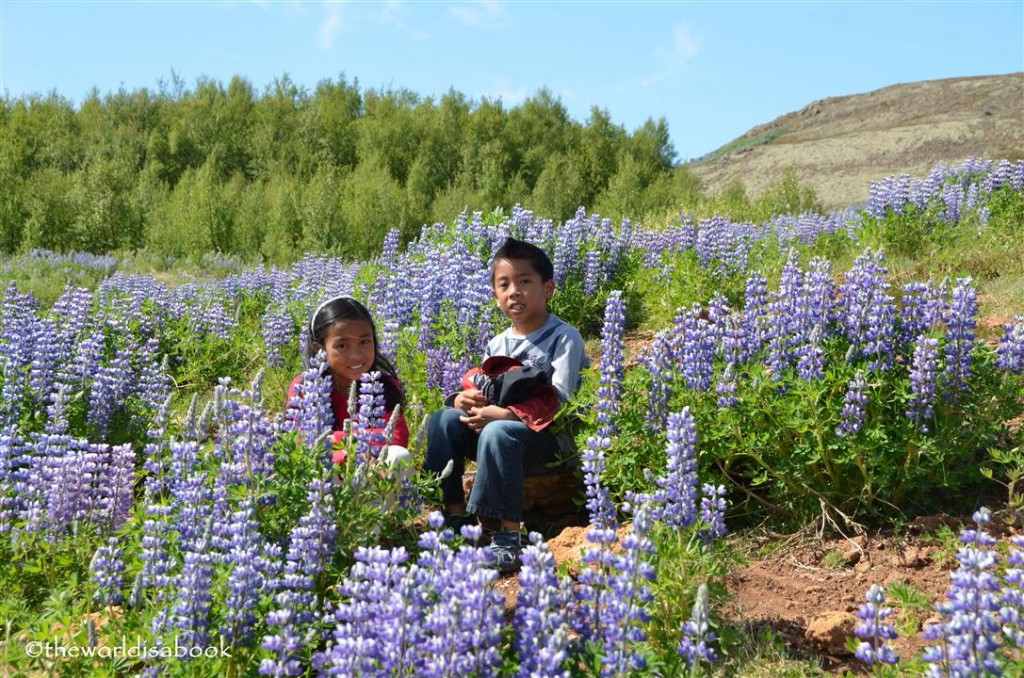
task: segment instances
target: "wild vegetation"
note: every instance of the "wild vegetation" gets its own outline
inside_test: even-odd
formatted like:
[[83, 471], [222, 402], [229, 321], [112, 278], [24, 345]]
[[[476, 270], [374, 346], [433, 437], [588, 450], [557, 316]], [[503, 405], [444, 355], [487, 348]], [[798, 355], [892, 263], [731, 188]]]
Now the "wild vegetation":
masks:
[[[359, 259], [310, 253], [285, 266], [255, 265], [205, 249], [62, 255], [33, 249], [3, 259], [6, 288], [0, 308], [0, 545], [0, 613], [6, 624], [0, 659], [9, 673], [193, 675], [676, 675], [683, 674], [758, 675], [758, 664], [738, 650], [752, 641], [716, 616], [733, 555], [725, 533], [758, 521], [793, 528], [824, 517], [838, 524], [881, 524], [941, 507], [970, 511], [977, 492], [1015, 482], [1024, 463], [1011, 421], [1024, 409], [1024, 163], [972, 161], [918, 179], [891, 176], [873, 184], [866, 210], [825, 215], [801, 210], [805, 197], [790, 176], [755, 202], [734, 195], [705, 198], [737, 207], [732, 216], [684, 213], [654, 227], [574, 209], [569, 219], [549, 219], [519, 206], [432, 223], [412, 235], [382, 211], [377, 220], [395, 225]], [[344, 291], [367, 302], [408, 392], [407, 418], [416, 438], [423, 414], [435, 409], [504, 321], [490, 299], [489, 256], [509, 234], [535, 242], [552, 254], [558, 288], [551, 310], [582, 329], [598, 364], [560, 422], [576, 434], [591, 536], [578, 568], [558, 568], [539, 534], [524, 554], [516, 611], [506, 614], [472, 530], [456, 536], [424, 513], [436, 502], [436, 480], [422, 475], [404, 484], [376, 463], [366, 432], [379, 426], [374, 379], [362, 383], [345, 469], [330, 467], [319, 365], [300, 365], [309, 313], [324, 298]], [[884, 670], [914, 676], [929, 661], [942, 676], [975, 660], [1007, 671], [1020, 670], [1016, 551], [997, 573], [987, 538], [975, 531], [961, 561], [968, 571], [955, 584], [1006, 590], [1001, 607], [943, 608], [934, 653]], [[860, 633], [880, 660], [884, 599], [872, 590]], [[979, 325], [979, 313], [1008, 304], [1017, 312], [993, 328]], [[204, 255], [206, 266], [190, 278], [168, 254]], [[652, 335], [637, 355], [626, 355], [623, 338], [637, 328]], [[284, 404], [287, 383], [301, 371], [301, 397]]]

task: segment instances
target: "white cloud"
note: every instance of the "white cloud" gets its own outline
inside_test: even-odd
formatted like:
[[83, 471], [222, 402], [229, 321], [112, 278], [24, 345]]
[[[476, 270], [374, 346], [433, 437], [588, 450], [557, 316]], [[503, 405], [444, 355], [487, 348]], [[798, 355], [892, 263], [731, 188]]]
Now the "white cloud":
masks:
[[325, 13], [325, 17], [318, 27], [318, 42], [321, 49], [325, 51], [330, 50], [338, 36], [344, 27], [341, 2], [332, 2], [325, 0], [324, 5]]
[[528, 94], [528, 88], [524, 85], [513, 87], [502, 77], [497, 77], [492, 80], [492, 87], [482, 95], [489, 99], [494, 100], [500, 99], [504, 105], [510, 106], [514, 106], [520, 103], [526, 99]]
[[430, 34], [417, 27], [407, 20], [408, 12], [408, 3], [400, 0], [387, 0], [383, 5], [378, 17], [382, 25], [391, 27], [398, 31], [405, 33], [410, 38], [419, 41], [425, 41], [430, 38]]
[[641, 79], [642, 86], [649, 87], [675, 75], [684, 70], [689, 63], [702, 47], [701, 41], [687, 26], [678, 25], [673, 28], [671, 43], [667, 46], [661, 46], [656, 53], [658, 65], [655, 72]]
[[470, 2], [462, 3], [449, 7], [449, 13], [465, 25], [476, 28], [498, 28], [504, 25], [508, 14], [503, 3], [493, 0], [485, 0], [481, 2]]
[[676, 26], [673, 31], [673, 41], [671, 55], [671, 60], [681, 67], [686, 65], [699, 50], [701, 46], [700, 40], [692, 34], [690, 30], [684, 26]]

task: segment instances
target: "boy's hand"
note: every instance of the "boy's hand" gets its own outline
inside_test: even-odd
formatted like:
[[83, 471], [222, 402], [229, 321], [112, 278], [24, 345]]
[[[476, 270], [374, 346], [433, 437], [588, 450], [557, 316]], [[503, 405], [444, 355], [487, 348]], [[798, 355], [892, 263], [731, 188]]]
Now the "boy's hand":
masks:
[[519, 421], [519, 417], [509, 410], [495, 405], [487, 405], [482, 407], [476, 407], [469, 409], [469, 417], [462, 417], [459, 419], [475, 432], [479, 433], [490, 421], [507, 420]]
[[453, 403], [455, 408], [469, 413], [473, 408], [480, 408], [488, 405], [488, 401], [481, 391], [473, 389], [471, 390], [464, 390], [457, 394]]

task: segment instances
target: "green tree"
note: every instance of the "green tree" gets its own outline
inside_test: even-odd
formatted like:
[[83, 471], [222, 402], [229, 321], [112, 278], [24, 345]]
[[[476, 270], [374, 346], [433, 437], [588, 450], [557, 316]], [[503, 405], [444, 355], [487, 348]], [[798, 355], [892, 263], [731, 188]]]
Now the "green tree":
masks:
[[550, 156], [537, 181], [532, 194], [531, 206], [539, 214], [562, 220], [571, 218], [588, 195], [588, 183], [585, 175], [586, 167], [582, 162], [574, 161], [562, 153], [556, 153]]
[[566, 152], [568, 145], [568, 131], [570, 127], [570, 119], [564, 106], [548, 89], [542, 88], [538, 93], [510, 112], [507, 125], [507, 132], [514, 149], [514, 161], [518, 166], [518, 173], [532, 191], [549, 157], [556, 152]]
[[412, 225], [406, 218], [404, 194], [398, 182], [390, 175], [384, 159], [372, 156], [361, 161], [357, 169], [345, 178], [342, 193], [341, 211], [344, 224], [344, 233], [335, 251], [349, 257], [367, 257], [379, 250], [385, 235], [391, 228], [398, 227], [403, 238], [407, 240], [413, 236]]
[[[5, 244], [10, 252], [20, 244], [25, 250], [39, 248], [57, 251], [69, 251], [77, 248], [78, 239], [74, 229], [78, 207], [68, 189], [68, 178], [56, 167], [44, 167], [32, 175], [24, 184], [25, 209], [23, 230], [19, 225], [17, 238], [11, 235]], [[8, 226], [5, 222], [5, 237]]]
[[392, 179], [404, 185], [419, 149], [422, 131], [417, 124], [414, 108], [419, 102], [418, 96], [407, 90], [381, 92], [369, 91], [364, 94], [364, 115], [358, 122], [357, 154], [360, 165], [366, 162], [382, 163]]
[[357, 161], [356, 151], [357, 135], [356, 122], [362, 114], [362, 97], [358, 89], [358, 81], [349, 86], [343, 75], [337, 83], [328, 79], [320, 82], [308, 103], [299, 113], [298, 139], [301, 150], [297, 170], [301, 176], [311, 176], [319, 166], [325, 164], [340, 168], [354, 168]]

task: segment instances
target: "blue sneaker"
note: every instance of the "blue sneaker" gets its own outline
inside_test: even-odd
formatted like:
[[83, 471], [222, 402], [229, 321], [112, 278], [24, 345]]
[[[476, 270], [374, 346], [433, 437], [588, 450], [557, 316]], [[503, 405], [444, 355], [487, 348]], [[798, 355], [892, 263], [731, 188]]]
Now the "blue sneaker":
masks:
[[442, 514], [444, 519], [443, 526], [452, 530], [457, 535], [459, 535], [463, 526], [470, 526], [477, 525], [478, 521], [476, 516], [472, 514], [457, 514], [451, 513], [446, 510], [442, 510]]
[[493, 534], [488, 550], [495, 558], [495, 562], [491, 565], [500, 572], [505, 573], [514, 572], [520, 568], [520, 555], [522, 547], [522, 534], [517, 530], [509, 530], [503, 527], [497, 532]]

